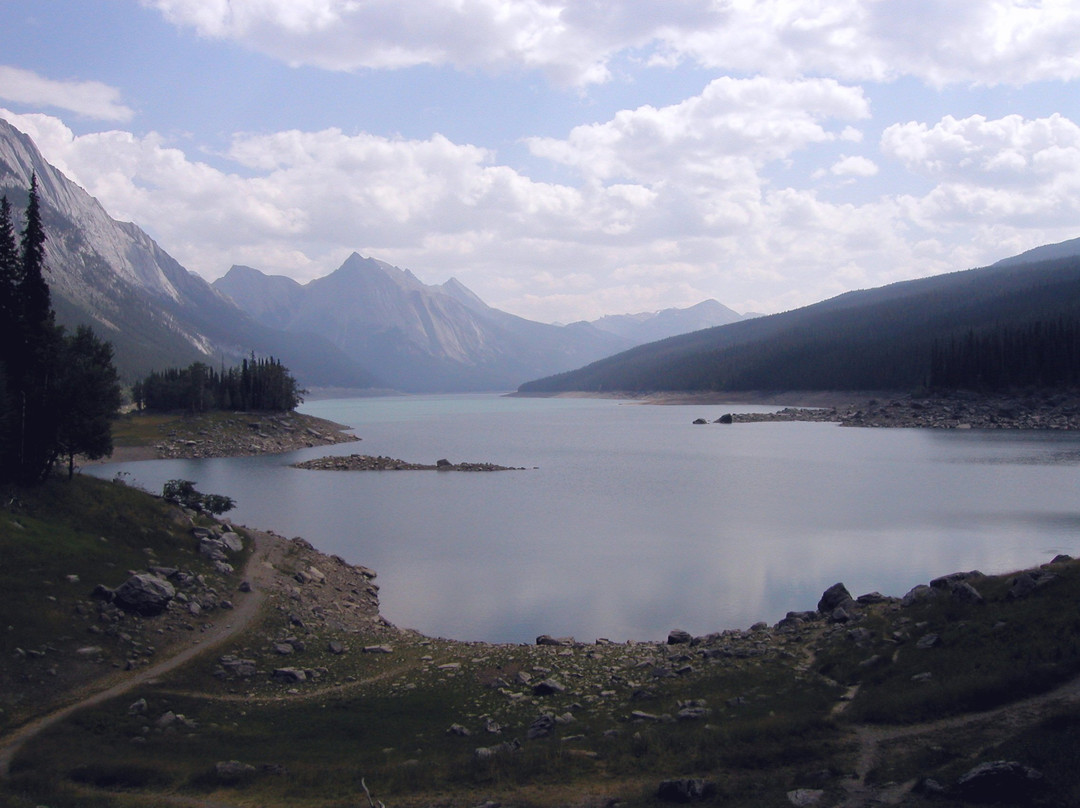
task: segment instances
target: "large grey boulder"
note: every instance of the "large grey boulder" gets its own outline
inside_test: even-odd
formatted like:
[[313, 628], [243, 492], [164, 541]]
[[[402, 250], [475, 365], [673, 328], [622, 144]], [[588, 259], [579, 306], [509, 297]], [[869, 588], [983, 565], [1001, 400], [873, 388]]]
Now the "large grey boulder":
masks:
[[236, 553], [243, 551], [243, 541], [239, 534], [233, 531], [229, 531], [221, 534], [218, 539], [228, 552]]
[[175, 588], [168, 581], [148, 573], [140, 573], [129, 578], [114, 591], [113, 603], [127, 611], [134, 612], [144, 616], [154, 616], [162, 613], [176, 594]]
[[836, 583], [824, 592], [817, 606], [818, 613], [830, 615], [839, 607], [847, 607], [854, 603], [852, 596], [843, 583]]

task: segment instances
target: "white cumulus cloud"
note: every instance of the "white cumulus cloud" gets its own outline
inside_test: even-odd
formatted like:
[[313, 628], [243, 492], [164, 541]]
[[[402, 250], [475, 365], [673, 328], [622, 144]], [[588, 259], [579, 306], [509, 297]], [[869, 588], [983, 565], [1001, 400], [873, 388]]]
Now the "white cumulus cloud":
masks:
[[121, 93], [117, 89], [96, 81], [61, 81], [43, 77], [32, 71], [14, 67], [0, 65], [0, 99], [14, 103], [31, 105], [37, 107], [52, 107], [69, 111], [84, 117], [99, 120], [122, 122], [130, 121], [134, 115], [133, 110], [121, 103]]
[[1080, 78], [1080, 8], [1071, 0], [908, 0], [902, 3], [871, 0], [666, 0], [434, 0], [141, 0], [176, 25], [193, 28], [203, 36], [228, 39], [291, 64], [338, 70], [436, 65], [501, 70], [541, 69], [563, 83], [584, 84], [608, 80], [612, 58], [627, 52], [658, 66], [683, 61], [732, 72], [789, 76], [830, 75], [846, 80], [886, 80], [907, 75], [938, 85], [952, 83], [1013, 84]]

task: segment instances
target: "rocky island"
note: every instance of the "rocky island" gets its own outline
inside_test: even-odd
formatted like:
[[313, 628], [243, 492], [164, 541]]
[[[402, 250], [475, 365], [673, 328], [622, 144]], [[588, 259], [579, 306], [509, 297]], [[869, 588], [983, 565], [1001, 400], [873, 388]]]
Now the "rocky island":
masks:
[[433, 464], [426, 464], [409, 462], [389, 457], [354, 454], [345, 456], [329, 456], [301, 462], [292, 465], [296, 468], [315, 470], [356, 471], [401, 471], [424, 470], [472, 472], [484, 472], [518, 470], [525, 469], [502, 466], [485, 462], [481, 463], [469, 462], [453, 463], [445, 459], [440, 459]]

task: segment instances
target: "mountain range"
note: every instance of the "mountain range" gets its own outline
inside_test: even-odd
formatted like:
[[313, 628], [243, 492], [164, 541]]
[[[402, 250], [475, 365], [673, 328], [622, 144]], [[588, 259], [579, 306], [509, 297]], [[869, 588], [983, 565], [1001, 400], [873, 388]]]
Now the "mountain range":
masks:
[[288, 278], [268, 276], [250, 267], [234, 267], [213, 285], [185, 269], [135, 224], [115, 221], [94, 198], [45, 160], [29, 137], [0, 119], [0, 191], [8, 196], [17, 218], [25, 206], [31, 176], [36, 175], [47, 239], [48, 280], [59, 322], [65, 325], [88, 324], [114, 345], [116, 366], [129, 382], [153, 370], [195, 362], [234, 364], [249, 353], [276, 355], [305, 385], [352, 388], [382, 387], [412, 392], [512, 389], [528, 379], [574, 368], [656, 337], [729, 321], [740, 316], [712, 300], [687, 309], [609, 318], [561, 326], [538, 323], [490, 307], [455, 278], [437, 286], [426, 285], [408, 271], [354, 253], [333, 273], [303, 285]]
[[251, 267], [235, 266], [212, 286], [263, 325], [291, 333], [312, 333], [324, 338], [368, 369], [387, 386], [404, 391], [512, 389], [526, 379], [576, 367], [652, 339], [656, 333], [678, 333], [739, 318], [736, 313], [712, 300], [693, 307], [558, 326], [534, 322], [491, 307], [454, 277], [440, 285], [426, 285], [411, 272], [353, 253], [336, 271], [303, 285], [287, 277], [269, 276]]
[[1043, 374], [1055, 384], [1080, 382], [1074, 375], [1080, 360], [1080, 346], [1070, 342], [1080, 330], [1080, 238], [1035, 249], [989, 266], [848, 293], [799, 309], [681, 335], [631, 349], [576, 370], [526, 383], [519, 390], [531, 393], [570, 391], [676, 391], [916, 390], [956, 374], [943, 372], [942, 362], [982, 367], [995, 378], [972, 379], [975, 385], [1009, 386], [1009, 376], [1038, 386], [1042, 365], [1057, 363]]

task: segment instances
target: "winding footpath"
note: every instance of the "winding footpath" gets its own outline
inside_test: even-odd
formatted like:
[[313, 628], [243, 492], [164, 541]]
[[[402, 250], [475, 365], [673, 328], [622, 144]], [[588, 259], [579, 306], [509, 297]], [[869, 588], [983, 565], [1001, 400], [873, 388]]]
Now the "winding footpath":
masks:
[[284, 551], [282, 543], [263, 533], [250, 531], [254, 544], [253, 552], [244, 571], [251, 586], [251, 591], [235, 606], [234, 610], [193, 641], [192, 645], [166, 659], [118, 681], [112, 684], [97, 682], [92, 687], [73, 694], [73, 702], [28, 722], [0, 740], [0, 779], [8, 779], [12, 761], [26, 742], [79, 710], [99, 704], [128, 692], [179, 667], [239, 634], [253, 623], [266, 599], [275, 571]]
[[981, 725], [992, 728], [996, 725], [1002, 731], [1032, 726], [1044, 718], [1049, 705], [1080, 703], [1080, 676], [1050, 691], [982, 712], [965, 714], [923, 723], [896, 726], [859, 724], [852, 727], [857, 739], [858, 754], [855, 778], [846, 784], [848, 795], [839, 808], [864, 808], [875, 805], [898, 805], [918, 783], [914, 780], [899, 784], [893, 783], [875, 787], [867, 783], [867, 778], [882, 761], [882, 748], [888, 744], [925, 742], [931, 736]]

